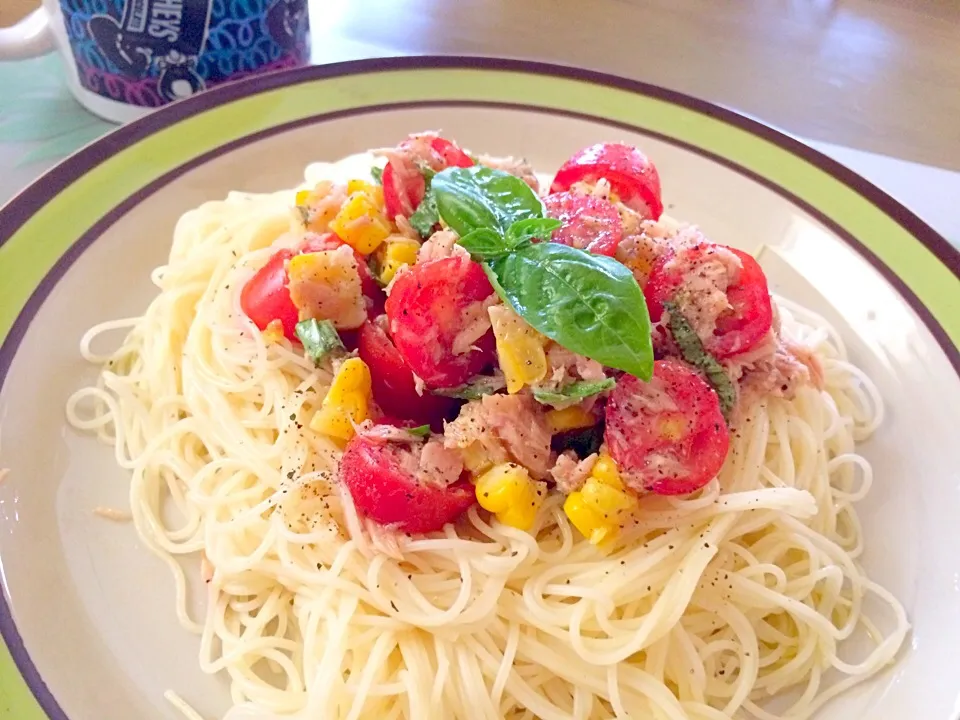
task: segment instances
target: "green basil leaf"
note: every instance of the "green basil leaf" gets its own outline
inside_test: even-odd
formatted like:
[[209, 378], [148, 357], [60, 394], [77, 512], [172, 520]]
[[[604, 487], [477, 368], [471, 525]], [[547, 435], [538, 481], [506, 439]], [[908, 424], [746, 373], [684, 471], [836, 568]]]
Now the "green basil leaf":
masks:
[[430, 435], [431, 429], [429, 425], [422, 425], [412, 428], [406, 428], [406, 431], [410, 434], [416, 437], [426, 437]]
[[319, 321], [311, 318], [297, 323], [295, 330], [297, 335], [304, 347], [306, 355], [312, 359], [317, 366], [330, 354], [338, 350], [343, 350], [344, 346], [332, 322], [328, 320]]
[[488, 264], [499, 282], [498, 293], [532, 327], [566, 348], [608, 366], [628, 372], [645, 381], [652, 376], [653, 354], [649, 319], [643, 293], [629, 269], [613, 259], [556, 243], [537, 243], [520, 248], [514, 253], [490, 260]]
[[520, 179], [505, 172], [481, 166], [473, 166], [468, 168], [448, 168], [433, 176], [432, 187], [436, 195], [440, 218], [461, 237], [478, 228], [489, 228], [504, 234], [514, 222], [531, 218], [540, 218], [543, 214], [543, 204], [534, 191]]
[[370, 171], [370, 174], [376, 183], [382, 185], [382, 179], [383, 169], [376, 166], [373, 166]]
[[423, 199], [420, 203], [416, 210], [408, 219], [412, 227], [424, 238], [428, 238], [432, 233], [433, 228], [439, 220], [439, 215], [437, 205], [436, 197], [432, 189], [428, 189]]
[[417, 167], [420, 173], [427, 183], [430, 183], [432, 179], [436, 174], [436, 171], [425, 162], [423, 161], [417, 161]]
[[569, 404], [611, 389], [617, 384], [614, 378], [607, 378], [600, 381], [577, 381], [553, 391], [536, 388], [533, 389], [534, 398], [542, 404], [554, 406]]
[[443, 389], [434, 389], [430, 391], [434, 394], [454, 398], [466, 400], [476, 400], [480, 399], [485, 395], [493, 394], [499, 390], [505, 388], [506, 384], [503, 376], [479, 376], [474, 378], [468, 383], [459, 387]]
[[301, 205], [296, 205], [295, 207], [298, 212], [300, 216], [301, 221], [304, 226], [308, 226], [310, 222], [311, 218], [311, 212], [309, 208]]
[[501, 234], [491, 228], [478, 228], [459, 238], [458, 243], [468, 251], [475, 260], [483, 260], [499, 256], [510, 250]]
[[728, 421], [736, 403], [737, 393], [735, 385], [718, 360], [705, 349], [699, 337], [673, 301], [662, 303], [669, 314], [669, 327], [674, 340], [679, 348], [685, 361], [701, 371], [717, 393], [723, 415]]
[[554, 231], [562, 226], [562, 221], [551, 218], [530, 218], [513, 223], [508, 229], [506, 237], [511, 247], [516, 247], [526, 242], [538, 240], [549, 241]]

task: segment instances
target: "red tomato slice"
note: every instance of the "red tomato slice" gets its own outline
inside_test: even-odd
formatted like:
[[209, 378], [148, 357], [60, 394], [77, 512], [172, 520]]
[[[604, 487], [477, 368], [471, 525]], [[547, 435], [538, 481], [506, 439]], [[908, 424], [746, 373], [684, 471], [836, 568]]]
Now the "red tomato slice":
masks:
[[474, 165], [473, 160], [454, 143], [442, 137], [436, 137], [430, 142], [431, 147], [442, 159], [445, 168], [450, 167], [470, 167]]
[[426, 533], [442, 529], [444, 525], [455, 520], [475, 503], [475, 490], [469, 482], [460, 480], [447, 487], [440, 487], [419, 482], [407, 468], [419, 466], [418, 446], [409, 447], [398, 443], [383, 443], [358, 434], [347, 445], [340, 462], [340, 474], [359, 512], [383, 525], [392, 525], [406, 533]]
[[295, 327], [299, 319], [297, 310], [292, 301], [287, 287], [288, 279], [285, 263], [297, 253], [289, 249], [283, 249], [276, 252], [243, 287], [240, 298], [241, 308], [260, 330], [265, 330], [272, 320], [279, 320], [283, 327], [284, 335], [291, 340], [296, 340]]
[[409, 167], [405, 164], [398, 166], [392, 161], [387, 163], [381, 177], [384, 195], [385, 210], [389, 219], [393, 220], [398, 214], [408, 217], [414, 212], [424, 197], [426, 189], [425, 181], [419, 170], [410, 163]]
[[718, 397], [699, 375], [679, 360], [668, 359], [655, 362], [653, 379], [647, 384], [630, 375], [622, 375], [610, 396], [606, 408], [605, 442], [627, 485], [636, 491], [667, 495], [687, 494], [701, 488], [717, 475], [725, 460], [729, 445], [729, 434], [721, 411]]
[[411, 420], [418, 424], [437, 424], [455, 411], [459, 404], [453, 399], [433, 395], [426, 391], [422, 396], [417, 393], [413, 374], [386, 333], [376, 322], [368, 321], [359, 329], [359, 356], [368, 366], [371, 371], [373, 396], [378, 406], [388, 415], [401, 420]]
[[[241, 291], [241, 308], [261, 330], [265, 330], [273, 319], [280, 320], [286, 337], [293, 342], [298, 342], [295, 330], [300, 314], [290, 298], [286, 264], [295, 254], [333, 250], [345, 244], [335, 233], [310, 234], [296, 250], [284, 249], [277, 251], [268, 261], [247, 283]], [[367, 302], [368, 315], [372, 317], [382, 313], [386, 295], [374, 279], [364, 257], [354, 251], [363, 293]]]
[[622, 222], [619, 212], [613, 204], [601, 198], [569, 192], [562, 192], [547, 196], [544, 200], [547, 216], [562, 221], [564, 225], [553, 232], [552, 241], [585, 250], [597, 254], [613, 257], [622, 238]]
[[660, 180], [656, 168], [650, 160], [635, 147], [617, 143], [599, 143], [578, 151], [559, 169], [551, 186], [551, 193], [566, 191], [575, 183], [583, 181], [592, 183], [602, 178], [606, 178], [623, 203], [646, 217], [657, 220], [663, 212]]
[[706, 260], [719, 249], [731, 252], [741, 261], [742, 267], [735, 282], [727, 288], [726, 295], [731, 308], [719, 317], [713, 336], [704, 340], [705, 349], [718, 358], [726, 358], [748, 350], [764, 338], [772, 326], [773, 311], [765, 275], [756, 261], [751, 255], [731, 247], [706, 243], [702, 243], [661, 257], [655, 264], [644, 290], [651, 322], [659, 321], [663, 311], [663, 303], [676, 297], [687, 275], [695, 273], [697, 264]]
[[[417, 209], [426, 192], [426, 182], [414, 158], [409, 158], [405, 161], [392, 160], [385, 166], [381, 179], [383, 187], [385, 208], [389, 219], [393, 220], [398, 214], [408, 217]], [[430, 148], [437, 157], [420, 157], [419, 159], [437, 171], [450, 167], [469, 167], [474, 164], [470, 157], [451, 141], [441, 137], [430, 139]], [[399, 147], [408, 149], [413, 147], [412, 141], [406, 141]], [[425, 154], [422, 144], [417, 152], [421, 155]]]
[[491, 365], [494, 358], [494, 339], [491, 329], [474, 344], [477, 348], [458, 355], [453, 352], [454, 341], [465, 328], [465, 312], [469, 306], [487, 299], [494, 291], [480, 265], [463, 256], [453, 256], [414, 266], [396, 278], [386, 304], [390, 333], [397, 349], [410, 369], [430, 388], [447, 388], [459, 386]]

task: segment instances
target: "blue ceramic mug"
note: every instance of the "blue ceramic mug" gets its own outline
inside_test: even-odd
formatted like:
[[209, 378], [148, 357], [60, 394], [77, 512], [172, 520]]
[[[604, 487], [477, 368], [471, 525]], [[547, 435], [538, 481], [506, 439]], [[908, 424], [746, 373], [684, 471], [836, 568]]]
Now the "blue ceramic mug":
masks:
[[309, 35], [306, 0], [43, 0], [43, 6], [12, 28], [0, 31], [0, 59], [20, 59], [58, 48], [66, 60], [71, 91], [84, 106], [105, 118], [119, 123], [134, 118], [153, 108], [194, 94], [219, 83], [241, 78], [254, 73], [304, 65], [309, 59]]

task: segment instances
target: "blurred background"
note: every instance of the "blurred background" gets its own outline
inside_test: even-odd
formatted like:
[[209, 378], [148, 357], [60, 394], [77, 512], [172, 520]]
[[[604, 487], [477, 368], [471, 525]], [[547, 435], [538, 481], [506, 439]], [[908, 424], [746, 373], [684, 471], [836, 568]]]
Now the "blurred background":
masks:
[[[960, 0], [589, 0], [309, 0], [314, 64], [375, 56], [422, 54], [490, 55], [544, 60], [600, 70], [652, 83], [710, 100], [751, 115], [804, 139], [849, 165], [912, 206], [949, 237], [960, 243], [960, 221], [953, 209], [960, 194], [960, 74]], [[113, 127], [77, 106], [66, 89], [61, 58], [54, 55], [0, 64], [0, 168], [13, 171], [0, 175], [0, 203], [56, 162]], [[39, 0], [0, 0], [0, 26], [10, 25], [39, 5]]]
[[[314, 61], [320, 63], [368, 55], [417, 54], [481, 54], [541, 59], [607, 71], [671, 88], [736, 108], [802, 136], [960, 171], [960, 0], [591, 0], [310, 0]], [[0, 0], [0, 26], [10, 25], [37, 5], [39, 0]]]

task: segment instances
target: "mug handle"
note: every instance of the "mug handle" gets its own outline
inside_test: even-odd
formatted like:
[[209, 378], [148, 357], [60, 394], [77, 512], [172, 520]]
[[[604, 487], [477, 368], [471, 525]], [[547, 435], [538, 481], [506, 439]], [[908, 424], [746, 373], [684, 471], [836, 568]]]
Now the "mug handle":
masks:
[[10, 28], [0, 28], [0, 61], [24, 59], [41, 55], [51, 51], [55, 46], [54, 37], [49, 14], [45, 8], [41, 7], [31, 13]]

